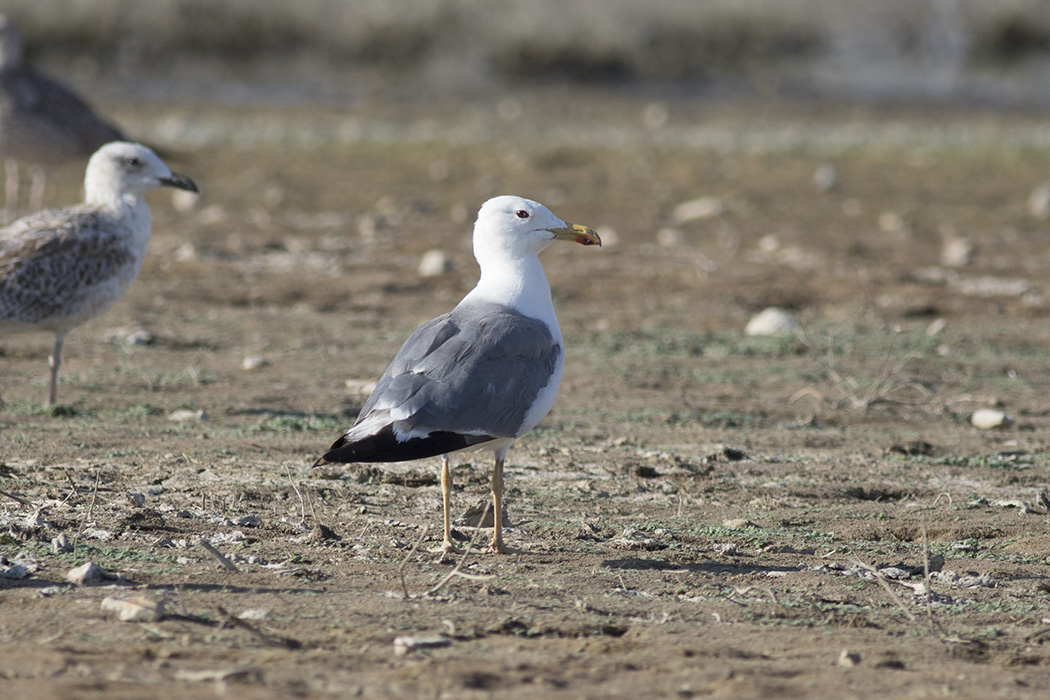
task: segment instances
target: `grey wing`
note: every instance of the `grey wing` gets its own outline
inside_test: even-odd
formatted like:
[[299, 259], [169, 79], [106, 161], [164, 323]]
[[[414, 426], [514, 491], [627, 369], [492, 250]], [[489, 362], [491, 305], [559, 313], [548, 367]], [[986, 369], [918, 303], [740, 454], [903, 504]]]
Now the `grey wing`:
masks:
[[495, 437], [514, 437], [538, 394], [550, 381], [562, 351], [560, 346], [543, 323], [500, 307], [496, 307], [480, 316], [455, 310], [422, 326], [402, 346], [362, 410], [359, 423], [374, 411], [389, 411], [397, 432], [421, 435], [436, 431], [489, 435]]
[[6, 110], [10, 128], [15, 130], [17, 139], [23, 143], [8, 144], [16, 150], [35, 151], [45, 160], [56, 160], [77, 155], [88, 155], [105, 143], [124, 139], [120, 132], [97, 116], [89, 106], [64, 85], [39, 74], [27, 67], [7, 77], [4, 86], [7, 101]]
[[127, 235], [115, 221], [94, 211], [80, 211], [74, 208], [41, 212], [21, 220], [6, 229], [0, 230], [0, 319], [25, 323], [38, 323], [57, 314], [70, 305], [85, 288], [110, 278], [131, 261], [132, 255], [126, 244]]

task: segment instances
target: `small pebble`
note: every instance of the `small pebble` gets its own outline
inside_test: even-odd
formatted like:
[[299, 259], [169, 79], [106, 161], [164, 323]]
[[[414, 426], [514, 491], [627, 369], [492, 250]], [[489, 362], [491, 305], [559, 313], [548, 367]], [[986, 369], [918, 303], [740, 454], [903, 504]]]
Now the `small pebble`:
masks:
[[788, 335], [794, 332], [798, 324], [794, 316], [788, 312], [774, 307], [769, 307], [752, 317], [748, 322], [745, 328], [745, 333], [750, 336], [769, 335]]
[[61, 533], [51, 540], [52, 549], [55, 554], [59, 554], [73, 551], [73, 547], [69, 544], [68, 539], [64, 533]]
[[980, 429], [985, 430], [1007, 427], [1013, 424], [1014, 419], [1001, 409], [979, 409], [972, 414], [971, 419], [971, 424]]
[[172, 206], [177, 212], [186, 213], [193, 211], [200, 206], [201, 200], [199, 193], [192, 192], [187, 190], [175, 189], [172, 195]]
[[828, 164], [823, 164], [814, 173], [813, 179], [814, 185], [819, 192], [829, 192], [834, 189], [838, 182], [838, 178], [837, 171], [834, 165]]
[[393, 643], [395, 655], [401, 656], [418, 649], [428, 649], [446, 647], [451, 646], [451, 640], [445, 637], [402, 636], [394, 639]]
[[139, 595], [126, 599], [111, 597], [104, 598], [101, 603], [102, 610], [116, 612], [120, 621], [139, 622], [154, 622], [163, 618], [166, 599], [157, 599], [144, 595]]
[[1029, 197], [1027, 206], [1029, 214], [1034, 218], [1041, 220], [1050, 219], [1050, 182], [1039, 184], [1035, 187]]
[[128, 492], [127, 496], [130, 502], [140, 508], [144, 507], [145, 501], [145, 497], [142, 493], [134, 492]]
[[855, 652], [851, 652], [847, 649], [843, 649], [838, 658], [837, 665], [841, 667], [853, 667], [859, 664], [861, 660], [861, 655]]
[[431, 249], [424, 254], [417, 269], [418, 274], [422, 277], [435, 277], [450, 274], [454, 269], [454, 260], [447, 252], [437, 249]]
[[270, 610], [261, 608], [254, 608], [250, 609], [247, 609], [236, 616], [242, 620], [269, 620], [271, 616]]
[[369, 395], [375, 388], [377, 382], [373, 379], [348, 379], [344, 382], [349, 393], [365, 396]]
[[721, 200], [714, 197], [702, 197], [678, 204], [673, 211], [673, 219], [677, 222], [682, 223], [695, 220], [713, 218], [722, 215], [725, 211], [725, 207]]
[[881, 213], [878, 217], [878, 226], [883, 232], [890, 233], [894, 233], [901, 232], [906, 230], [906, 225], [900, 215], [894, 212], [887, 211]]
[[943, 266], [950, 267], [964, 267], [970, 265], [973, 261], [975, 253], [975, 248], [974, 244], [965, 238], [957, 237], [948, 237], [943, 241], [940, 257], [940, 261]]
[[25, 579], [29, 574], [29, 569], [25, 566], [20, 564], [0, 565], [0, 578], [19, 580]]
[[610, 226], [599, 226], [596, 230], [602, 242], [602, 247], [605, 252], [614, 249], [620, 246], [620, 237], [618, 231], [614, 228]]
[[107, 577], [106, 571], [100, 566], [90, 561], [69, 571], [66, 576], [66, 580], [77, 585], [88, 585], [99, 582]]
[[242, 369], [248, 371], [256, 370], [269, 365], [271, 363], [266, 358], [260, 355], [251, 355], [243, 358], [241, 365]]
[[932, 321], [926, 330], [926, 335], [929, 337], [933, 337], [939, 334], [947, 325], [947, 321], [943, 318], [939, 318]]
[[761, 527], [748, 519], [740, 518], [736, 519], [731, 519], [725, 520], [722, 524], [723, 527], [734, 529], [753, 528]]
[[177, 410], [168, 415], [168, 420], [174, 422], [207, 421], [207, 415], [204, 410], [190, 410], [184, 409], [182, 410]]
[[663, 247], [678, 247], [682, 245], [684, 241], [684, 237], [682, 231], [676, 228], [668, 227], [663, 227], [657, 231], [656, 236], [657, 243]]

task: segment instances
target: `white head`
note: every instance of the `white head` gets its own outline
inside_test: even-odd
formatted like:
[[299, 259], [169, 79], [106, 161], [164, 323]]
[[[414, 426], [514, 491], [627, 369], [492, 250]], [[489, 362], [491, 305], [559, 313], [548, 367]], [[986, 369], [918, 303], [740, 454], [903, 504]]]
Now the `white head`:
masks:
[[93, 154], [88, 163], [85, 179], [86, 201], [96, 203], [110, 203], [129, 195], [137, 197], [159, 186], [167, 186], [197, 192], [197, 187], [189, 178], [172, 172], [152, 150], [139, 144], [126, 142], [112, 142], [103, 146]]
[[23, 62], [23, 41], [19, 26], [15, 21], [4, 15], [0, 15], [0, 69], [18, 68]]
[[473, 246], [475, 256], [483, 270], [489, 260], [516, 260], [531, 256], [535, 256], [556, 240], [569, 240], [585, 245], [601, 245], [600, 239], [595, 232], [586, 226], [569, 224], [557, 217], [545, 206], [535, 201], [515, 196], [499, 196], [486, 201], [479, 210], [473, 233]]

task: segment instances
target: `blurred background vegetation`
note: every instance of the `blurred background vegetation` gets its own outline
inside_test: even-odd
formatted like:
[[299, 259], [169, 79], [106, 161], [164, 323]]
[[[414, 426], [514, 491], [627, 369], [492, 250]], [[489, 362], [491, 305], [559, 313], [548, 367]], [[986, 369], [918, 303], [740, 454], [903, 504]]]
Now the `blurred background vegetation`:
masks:
[[[339, 101], [358, 89], [397, 99], [432, 99], [437, 95], [465, 96], [524, 83], [596, 84], [660, 97], [713, 98], [754, 97], [808, 97], [876, 101], [957, 101], [1016, 106], [1045, 105], [1050, 99], [1050, 0], [587, 0], [296, 0], [4, 0], [4, 11], [22, 24], [30, 60], [44, 70], [139, 93], [164, 89], [234, 100], [319, 98]], [[235, 86], [261, 83], [284, 88], [264, 91], [237, 90]]]

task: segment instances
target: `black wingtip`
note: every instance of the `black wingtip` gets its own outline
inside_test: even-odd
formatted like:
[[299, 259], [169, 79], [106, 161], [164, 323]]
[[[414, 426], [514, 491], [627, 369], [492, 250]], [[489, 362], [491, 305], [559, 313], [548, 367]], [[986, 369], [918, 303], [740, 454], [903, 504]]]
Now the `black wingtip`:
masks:
[[410, 461], [443, 455], [494, 440], [494, 436], [480, 435], [467, 435], [449, 432], [435, 432], [423, 437], [400, 441], [394, 436], [392, 428], [388, 426], [375, 434], [353, 442], [348, 442], [345, 435], [336, 440], [329, 449], [314, 465], [315, 467], [327, 463], [361, 463]]

